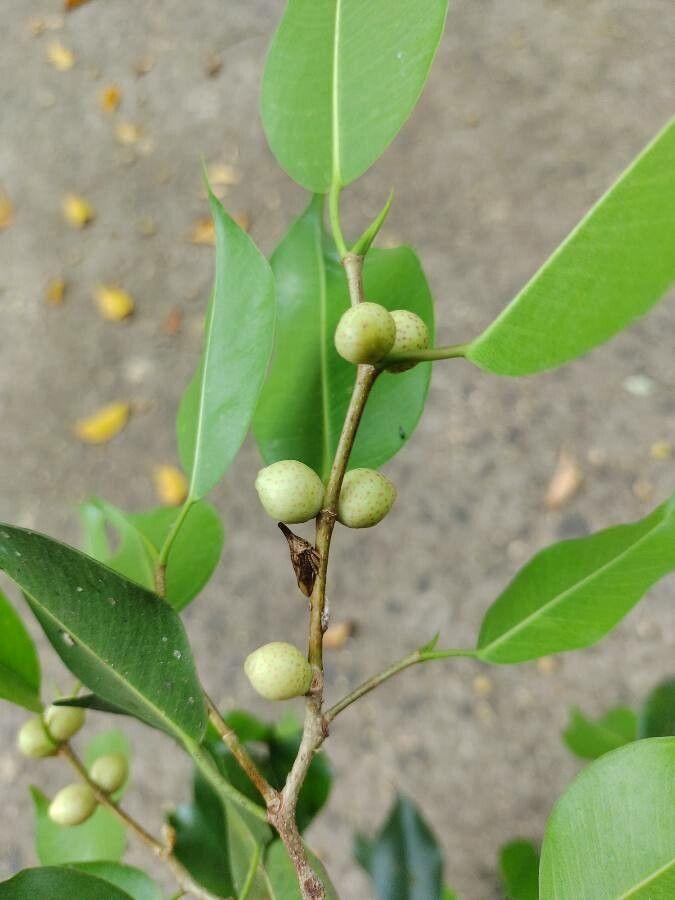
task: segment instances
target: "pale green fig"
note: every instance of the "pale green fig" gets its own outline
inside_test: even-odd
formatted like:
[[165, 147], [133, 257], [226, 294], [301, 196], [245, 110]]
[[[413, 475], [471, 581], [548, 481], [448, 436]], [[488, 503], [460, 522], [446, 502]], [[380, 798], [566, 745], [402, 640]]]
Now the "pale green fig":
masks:
[[[395, 341], [390, 352], [391, 354], [410, 353], [427, 349], [429, 345], [429, 332], [425, 322], [416, 314], [408, 310], [392, 310], [391, 315], [394, 320], [396, 329]], [[418, 363], [411, 362], [395, 364], [386, 368], [389, 373], [398, 373], [406, 371], [414, 367]]]
[[56, 742], [64, 742], [68, 740], [78, 732], [82, 727], [85, 721], [85, 709], [77, 707], [64, 707], [52, 705], [48, 707], [44, 714], [44, 718], [45, 724], [50, 735]]
[[347, 472], [343, 480], [338, 503], [338, 521], [351, 528], [364, 528], [376, 525], [387, 515], [396, 498], [396, 489], [390, 480], [376, 470], [358, 467]]
[[128, 778], [128, 760], [122, 753], [113, 753], [98, 757], [92, 765], [89, 772], [91, 780], [107, 794], [113, 794], [122, 787]]
[[48, 735], [41, 717], [34, 717], [25, 722], [19, 731], [17, 737], [17, 746], [21, 754], [30, 758], [38, 758], [51, 756], [57, 753], [58, 748]]
[[87, 783], [74, 783], [63, 788], [54, 797], [48, 809], [49, 818], [58, 825], [66, 827], [75, 826], [81, 824], [91, 817], [98, 805], [92, 788]]
[[283, 460], [274, 463], [260, 470], [256, 479], [255, 486], [264, 509], [273, 519], [290, 524], [304, 522], [315, 517], [321, 509], [324, 495], [324, 485], [316, 472], [304, 463], [296, 460]]
[[349, 308], [342, 316], [335, 331], [335, 346], [341, 357], [355, 364], [376, 363], [390, 352], [395, 340], [396, 328], [393, 318], [387, 309], [379, 304], [366, 301]]
[[244, 670], [252, 686], [260, 695], [269, 700], [283, 700], [307, 694], [312, 678], [312, 670], [305, 656], [293, 645], [282, 642], [273, 642], [262, 646], [250, 654], [245, 661]]

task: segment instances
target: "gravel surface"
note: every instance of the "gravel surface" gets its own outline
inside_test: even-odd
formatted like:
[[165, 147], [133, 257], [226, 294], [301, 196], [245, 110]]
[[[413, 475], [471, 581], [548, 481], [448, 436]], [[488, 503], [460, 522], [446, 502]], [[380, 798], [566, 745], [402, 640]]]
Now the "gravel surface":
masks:
[[[206, 211], [199, 161], [230, 164], [240, 178], [223, 193], [229, 210], [250, 217], [253, 237], [269, 252], [305, 198], [278, 168], [267, 149], [257, 114], [257, 92], [266, 44], [283, 7], [272, 0], [94, 0], [63, 20], [60, 0], [2, 0], [0, 182], [14, 204], [14, 223], [0, 234], [0, 518], [77, 542], [76, 503], [94, 491], [131, 510], [153, 504], [152, 467], [175, 460], [173, 417], [179, 395], [197, 359], [202, 315], [212, 273], [212, 250], [186, 239]], [[334, 616], [358, 621], [358, 633], [327, 665], [328, 696], [335, 697], [440, 630], [446, 645], [471, 644], [485, 608], [524, 561], [549, 542], [641, 516], [675, 488], [672, 459], [653, 459], [654, 442], [675, 443], [674, 307], [672, 294], [649, 317], [591, 356], [536, 379], [501, 380], [458, 361], [437, 366], [426, 413], [414, 439], [386, 469], [400, 493], [388, 522], [369, 533], [337, 531], [330, 586]], [[355, 232], [378, 208], [392, 185], [397, 197], [382, 240], [417, 246], [436, 297], [440, 341], [468, 340], [490, 321], [672, 112], [674, 16], [668, 0], [455, 1], [426, 94], [408, 126], [372, 172], [347, 193], [348, 223]], [[376, 829], [398, 789], [415, 798], [444, 845], [447, 881], [467, 900], [496, 897], [496, 857], [500, 843], [517, 834], [539, 839], [550, 807], [578, 768], [558, 737], [571, 704], [597, 714], [618, 701], [634, 704], [672, 668], [675, 580], [666, 580], [599, 646], [539, 664], [489, 669], [460, 659], [408, 671], [339, 718], [327, 747], [339, 777], [327, 811], [310, 833], [345, 899], [366, 900], [372, 891], [351, 857], [352, 833]], [[253, 697], [242, 671], [243, 658], [255, 645], [275, 639], [302, 642], [306, 617], [290, 575], [284, 542], [257, 502], [252, 482], [260, 461], [250, 442], [214, 496], [230, 531], [217, 578], [184, 616], [204, 682], [226, 707], [238, 703], [270, 717], [278, 710]], [[67, 777], [58, 762], [31, 764], [13, 753], [14, 733], [24, 714], [4, 704], [1, 717], [0, 786], [0, 876], [35, 862], [27, 785], [53, 790]], [[137, 759], [127, 807], [156, 830], [167, 805], [189, 794], [188, 766], [165, 739], [131, 724]], [[104, 448], [83, 447], [71, 435], [73, 421], [116, 399], [130, 399], [138, 409], [124, 433]], [[547, 512], [542, 501], [562, 447], [575, 457], [585, 476], [582, 489], [559, 510]], [[137, 299], [137, 315], [120, 325], [102, 321], [91, 299], [96, 284], [117, 281]], [[70, 191], [86, 196], [97, 213], [90, 227], [78, 232], [63, 224], [60, 199]], [[69, 686], [68, 678], [43, 643], [46, 696]], [[50, 309], [44, 301], [45, 283], [61, 275], [68, 283], [64, 305]], [[123, 98], [117, 114], [102, 113], [99, 92], [108, 84], [119, 84]], [[59, 72], [47, 57], [55, 41], [74, 53], [74, 68]], [[179, 334], [166, 334], [166, 317], [177, 307], [185, 317]], [[128, 859], [144, 865], [144, 853], [134, 845]], [[107, 723], [91, 716], [91, 733]]]

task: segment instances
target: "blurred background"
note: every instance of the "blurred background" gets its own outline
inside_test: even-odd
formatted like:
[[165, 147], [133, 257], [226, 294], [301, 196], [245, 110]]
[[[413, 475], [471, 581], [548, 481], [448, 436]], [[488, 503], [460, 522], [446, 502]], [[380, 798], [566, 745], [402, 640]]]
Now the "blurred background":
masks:
[[[62, 0], [2, 0], [0, 74], [0, 518], [77, 543], [77, 503], [94, 492], [134, 512], [157, 503], [154, 468], [176, 462], [173, 420], [178, 399], [196, 362], [214, 260], [200, 171], [203, 158], [225, 205], [269, 253], [306, 199], [280, 170], [267, 149], [256, 108], [265, 49], [284, 7], [280, 0], [91, 0], [65, 16]], [[415, 437], [386, 469], [399, 488], [399, 502], [385, 525], [366, 533], [336, 531], [330, 589], [334, 620], [356, 622], [356, 634], [327, 656], [328, 695], [336, 696], [439, 631], [446, 646], [473, 643], [483, 612], [519, 567], [546, 543], [642, 516], [675, 489], [674, 303], [672, 293], [648, 318], [584, 359], [555, 372], [521, 380], [501, 380], [457, 360], [436, 366], [427, 410]], [[410, 242], [419, 251], [436, 300], [440, 342], [469, 340], [501, 310], [593, 202], [673, 113], [675, 15], [669, 0], [453, 1], [446, 31], [425, 95], [408, 125], [374, 170], [345, 193], [346, 221], [355, 235], [395, 187], [395, 202], [380, 243]], [[444, 845], [447, 881], [467, 900], [496, 897], [496, 853], [502, 841], [518, 835], [540, 839], [550, 807], [578, 769], [559, 737], [571, 704], [597, 715], [615, 702], [635, 703], [673, 668], [675, 579], [659, 584], [614, 633], [595, 648], [518, 667], [490, 668], [458, 659], [408, 671], [339, 717], [326, 748], [338, 775], [329, 807], [309, 834], [345, 898], [368, 899], [371, 887], [350, 857], [353, 830], [374, 831], [399, 789], [414, 798]], [[242, 704], [269, 718], [280, 712], [254, 696], [241, 670], [245, 654], [267, 640], [305, 641], [306, 615], [290, 574], [285, 543], [258, 503], [252, 483], [260, 461], [250, 440], [213, 499], [227, 523], [227, 543], [215, 580], [184, 616], [204, 683], [225, 708]], [[14, 734], [24, 714], [3, 704], [0, 751], [0, 876], [35, 863], [28, 784], [52, 791], [70, 778], [58, 763], [31, 764], [13, 752]], [[127, 807], [157, 831], [166, 807], [189, 796], [189, 765], [165, 738], [130, 723], [136, 757]], [[89, 447], [73, 436], [73, 423], [113, 401], [131, 402], [134, 411], [126, 428], [108, 445]], [[134, 315], [121, 322], [105, 321], [94, 298], [112, 284], [135, 300]], [[47, 695], [69, 687], [68, 677], [41, 640]], [[132, 843], [129, 860], [151, 868], [142, 850]], [[89, 733], [106, 726], [105, 717], [90, 716]]]

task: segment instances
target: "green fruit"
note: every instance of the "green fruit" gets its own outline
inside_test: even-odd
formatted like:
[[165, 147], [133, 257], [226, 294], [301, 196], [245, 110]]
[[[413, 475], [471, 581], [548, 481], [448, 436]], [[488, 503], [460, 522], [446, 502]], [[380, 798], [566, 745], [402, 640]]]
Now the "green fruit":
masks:
[[305, 656], [293, 645], [282, 642], [273, 642], [262, 646], [250, 654], [245, 661], [244, 670], [253, 688], [262, 696], [270, 700], [283, 700], [307, 694], [312, 678], [312, 670]]
[[396, 490], [392, 482], [379, 472], [371, 469], [357, 468], [347, 472], [343, 480], [338, 503], [338, 521], [351, 528], [364, 528], [376, 525], [387, 515], [396, 498]]
[[40, 758], [55, 755], [58, 749], [47, 733], [41, 718], [37, 717], [30, 719], [24, 723], [17, 735], [17, 745], [20, 752], [25, 756], [31, 758]]
[[128, 778], [128, 763], [126, 757], [120, 753], [113, 753], [96, 758], [89, 773], [93, 782], [107, 794], [112, 794], [121, 788]]
[[295, 460], [282, 460], [266, 467], [259, 471], [255, 484], [261, 503], [268, 514], [276, 520], [290, 524], [304, 522], [316, 516], [321, 508], [324, 496], [324, 486], [316, 472], [302, 462]]
[[355, 364], [373, 363], [377, 362], [389, 353], [395, 342], [396, 328], [393, 318], [386, 308], [378, 304], [370, 302], [362, 302], [350, 308], [342, 315], [335, 333], [335, 346], [339, 354], [345, 359]]
[[82, 728], [85, 720], [85, 709], [76, 707], [62, 707], [53, 705], [48, 707], [44, 714], [44, 720], [48, 731], [52, 738], [57, 742], [63, 742], [68, 740]]
[[48, 814], [51, 820], [61, 826], [76, 826], [88, 820], [96, 809], [97, 803], [95, 796], [91, 787], [85, 783], [74, 783], [63, 788], [54, 797], [48, 809]]
[[[396, 329], [395, 341], [391, 350], [391, 354], [402, 353], [410, 353], [427, 349], [429, 345], [429, 331], [424, 321], [416, 314], [408, 310], [395, 310], [390, 313], [394, 320]], [[418, 364], [416, 362], [394, 364], [388, 367], [387, 372], [398, 373], [406, 371]]]

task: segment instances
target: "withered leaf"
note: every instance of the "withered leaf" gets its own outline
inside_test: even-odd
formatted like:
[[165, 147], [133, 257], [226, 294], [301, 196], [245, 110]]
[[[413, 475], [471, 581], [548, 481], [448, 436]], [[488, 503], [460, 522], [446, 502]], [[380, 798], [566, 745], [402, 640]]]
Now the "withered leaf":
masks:
[[583, 473], [575, 457], [565, 450], [560, 450], [556, 469], [549, 484], [545, 498], [545, 504], [548, 509], [554, 510], [563, 507], [578, 491], [583, 481]]
[[183, 472], [173, 465], [163, 464], [155, 467], [153, 474], [154, 481], [157, 494], [162, 504], [169, 506], [179, 506], [185, 501], [188, 491], [188, 482]]
[[74, 428], [75, 436], [85, 443], [94, 444], [107, 443], [123, 429], [129, 420], [131, 409], [130, 403], [124, 402], [115, 402], [103, 407], [93, 414], [76, 422]]

